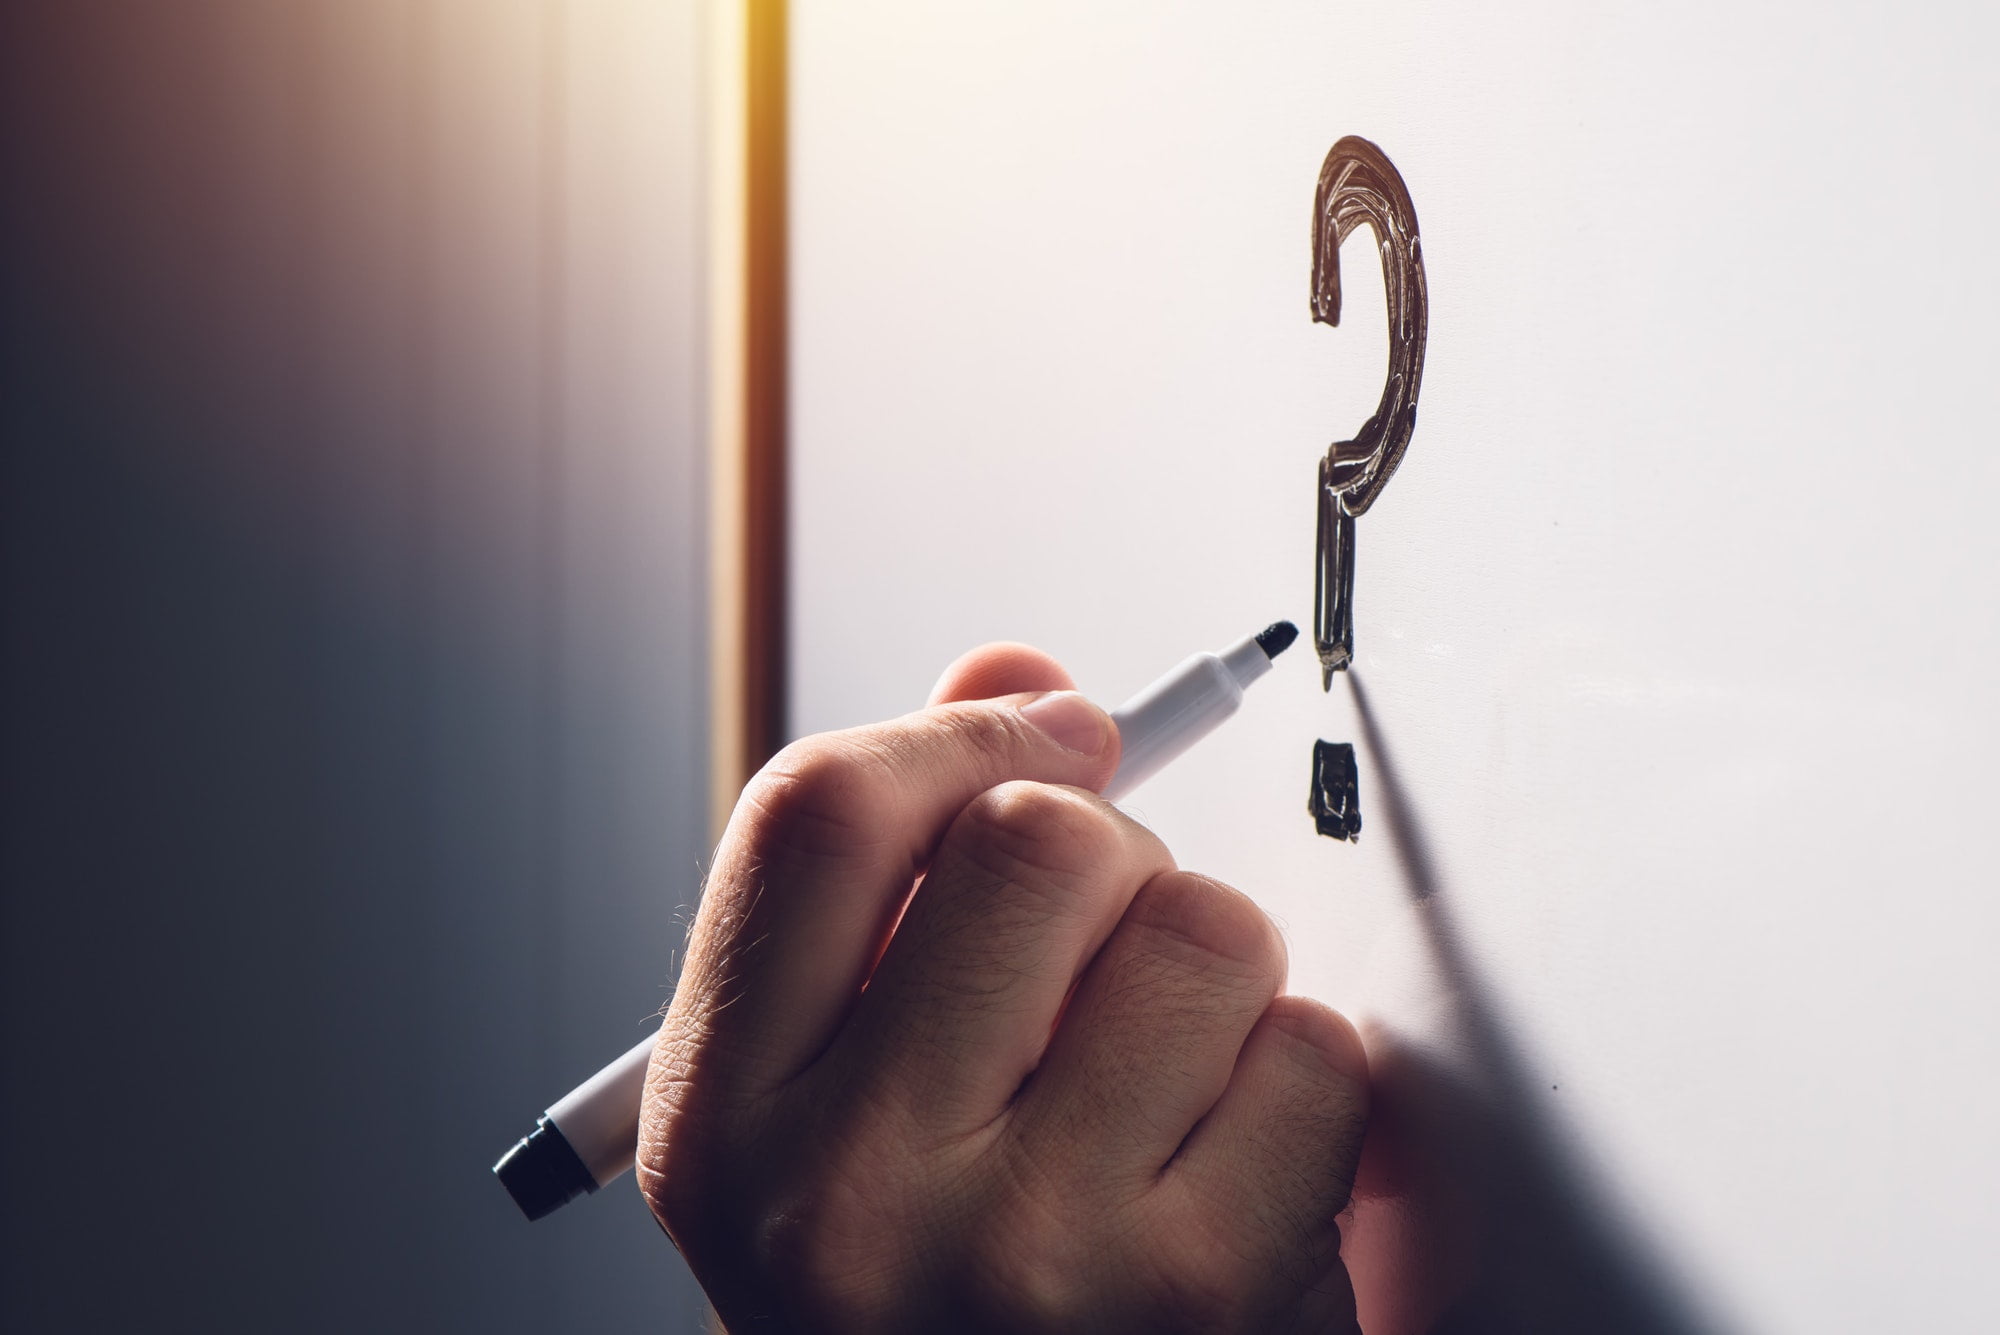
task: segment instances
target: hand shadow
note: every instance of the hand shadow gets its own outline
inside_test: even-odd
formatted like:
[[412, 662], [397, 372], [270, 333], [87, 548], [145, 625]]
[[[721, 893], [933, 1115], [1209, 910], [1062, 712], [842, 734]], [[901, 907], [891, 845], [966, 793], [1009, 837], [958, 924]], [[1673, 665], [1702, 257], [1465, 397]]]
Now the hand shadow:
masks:
[[1446, 1044], [1418, 1044], [1381, 1025], [1366, 1026], [1372, 1090], [1370, 1129], [1343, 1243], [1368, 1335], [1709, 1335], [1718, 1327], [1673, 1283], [1624, 1215], [1560, 1138], [1543, 1082], [1532, 1074], [1461, 944], [1424, 831], [1360, 679], [1346, 674], [1376, 775], [1376, 806], [1407, 880], [1415, 929], [1446, 1002]]

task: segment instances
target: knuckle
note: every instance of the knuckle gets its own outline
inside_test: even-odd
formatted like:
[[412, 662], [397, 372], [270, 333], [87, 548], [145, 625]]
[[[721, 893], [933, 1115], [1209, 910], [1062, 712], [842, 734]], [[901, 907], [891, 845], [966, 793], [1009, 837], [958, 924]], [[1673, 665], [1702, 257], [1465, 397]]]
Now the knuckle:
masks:
[[1338, 1085], [1341, 1100], [1365, 1113], [1368, 1079], [1366, 1050], [1353, 1024], [1332, 1008], [1307, 997], [1285, 996], [1274, 999], [1261, 1020], [1287, 1039], [1284, 1049], [1292, 1062], [1318, 1083]]
[[655, 1073], [649, 1083], [642, 1119], [638, 1177], [649, 1208], [691, 1262], [756, 1279], [767, 1315], [811, 1313], [813, 1329], [837, 1332], [897, 1329], [921, 1284], [918, 1241], [925, 1236], [925, 1190], [935, 1186], [916, 1176], [893, 1138], [802, 1123], [798, 1106], [749, 1113], [712, 1108], [689, 1114], [679, 1102], [677, 1086]]
[[1274, 987], [1281, 986], [1289, 964], [1285, 944], [1274, 923], [1247, 895], [1210, 878], [1182, 871], [1170, 871], [1154, 877], [1140, 892], [1126, 916], [1171, 951], [1194, 954], [1207, 973], [1219, 964], [1251, 980]]
[[1251, 1217], [1255, 1225], [1226, 1224], [1212, 1215], [1188, 1220], [1164, 1239], [1153, 1257], [1153, 1279], [1170, 1309], [1189, 1318], [1179, 1328], [1218, 1332], [1264, 1333], [1275, 1330], [1332, 1329], [1321, 1325], [1299, 1326], [1301, 1300], [1328, 1282], [1328, 1274], [1339, 1265], [1339, 1230], [1307, 1225], [1296, 1210], [1266, 1199]]
[[1076, 790], [1017, 780], [987, 790], [966, 807], [956, 824], [958, 851], [997, 879], [1071, 882], [1108, 862], [1116, 855], [1121, 836], [1113, 818], [1102, 806]]
[[1161, 1274], [1162, 1287], [1170, 1297], [1168, 1306], [1186, 1322], [1185, 1328], [1207, 1331], [1246, 1332], [1265, 1328], [1252, 1319], [1260, 1305], [1255, 1301], [1267, 1279], [1259, 1268], [1246, 1263], [1238, 1248], [1207, 1242], [1203, 1245], [1179, 1248]]
[[1018, 1193], [995, 1206], [983, 1234], [974, 1271], [984, 1307], [1007, 1315], [1011, 1329], [1074, 1329], [1091, 1306], [1095, 1286], [1079, 1261], [1092, 1253], [1052, 1211], [1025, 1194]]
[[898, 1248], [891, 1246], [878, 1216], [861, 1206], [850, 1193], [829, 1190], [803, 1194], [769, 1213], [755, 1231], [752, 1249], [761, 1272], [778, 1280], [785, 1289], [803, 1298], [827, 1330], [879, 1330], [889, 1325], [894, 1295], [907, 1294], [913, 1282]]
[[874, 851], [886, 840], [895, 798], [894, 780], [879, 752], [849, 735], [829, 734], [801, 739], [786, 746], [755, 776], [745, 790], [738, 809], [745, 836], [757, 850], [779, 849], [810, 858], [832, 858]]
[[1326, 1225], [1348, 1202], [1368, 1122], [1368, 1096], [1365, 1059], [1351, 1025], [1334, 1010], [1302, 998], [1286, 997], [1278, 1000], [1259, 1025], [1280, 1033], [1281, 1076], [1271, 1086], [1264, 1115], [1272, 1144], [1286, 1146], [1287, 1169], [1292, 1179], [1310, 1182], [1315, 1218]]

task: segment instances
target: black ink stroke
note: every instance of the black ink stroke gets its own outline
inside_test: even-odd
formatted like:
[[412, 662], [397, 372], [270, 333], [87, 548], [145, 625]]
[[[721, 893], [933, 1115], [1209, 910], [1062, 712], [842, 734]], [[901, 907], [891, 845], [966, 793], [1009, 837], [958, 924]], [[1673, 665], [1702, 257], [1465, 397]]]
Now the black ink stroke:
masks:
[[1308, 807], [1319, 834], [1346, 841], [1356, 841], [1362, 824], [1358, 801], [1358, 774], [1355, 749], [1352, 744], [1315, 741]]
[[1381, 402], [1353, 439], [1334, 442], [1319, 463], [1317, 560], [1315, 570], [1315, 645], [1322, 667], [1323, 688], [1330, 689], [1333, 674], [1347, 667], [1353, 656], [1354, 519], [1367, 511], [1397, 468], [1413, 434], [1424, 360], [1428, 315], [1427, 287], [1416, 214], [1401, 176], [1376, 144], [1350, 135], [1334, 144], [1322, 166], [1314, 206], [1311, 310], [1313, 321], [1338, 326], [1341, 303], [1339, 245], [1358, 227], [1366, 225], [1375, 236], [1383, 273], [1389, 332], [1388, 371]]

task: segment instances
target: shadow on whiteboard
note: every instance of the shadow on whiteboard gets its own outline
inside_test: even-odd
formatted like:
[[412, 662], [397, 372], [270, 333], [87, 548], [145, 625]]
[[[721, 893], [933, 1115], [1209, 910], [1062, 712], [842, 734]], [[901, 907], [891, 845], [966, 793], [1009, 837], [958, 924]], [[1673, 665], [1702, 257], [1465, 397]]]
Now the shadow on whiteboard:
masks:
[[1661, 1335], [1711, 1335], [1719, 1326], [1672, 1280], [1630, 1221], [1562, 1140], [1541, 1079], [1531, 1073], [1461, 945], [1425, 832], [1362, 683], [1350, 670], [1348, 679], [1376, 776], [1374, 804], [1406, 877], [1427, 996], [1445, 998], [1440, 1015], [1421, 1040], [1382, 1023], [1365, 1025], [1374, 1086], [1369, 1133], [1342, 1249], [1354, 1278], [1363, 1329], [1371, 1335], [1495, 1335], [1499, 1333]]

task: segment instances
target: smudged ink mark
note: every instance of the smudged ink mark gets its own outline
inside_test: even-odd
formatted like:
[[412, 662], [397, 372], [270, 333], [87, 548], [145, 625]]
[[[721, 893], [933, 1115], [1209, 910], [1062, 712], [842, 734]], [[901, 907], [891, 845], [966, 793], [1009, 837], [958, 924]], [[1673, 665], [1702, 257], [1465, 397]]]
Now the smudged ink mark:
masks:
[[1358, 807], [1358, 774], [1353, 744], [1317, 740], [1314, 745], [1312, 780], [1308, 806], [1319, 834], [1347, 841], [1357, 841], [1362, 822]]
[[1381, 402], [1353, 439], [1333, 443], [1319, 463], [1317, 559], [1315, 573], [1315, 646], [1322, 665], [1323, 688], [1330, 689], [1332, 674], [1346, 668], [1353, 656], [1353, 590], [1356, 518], [1370, 507], [1398, 466], [1413, 434], [1427, 335], [1427, 287], [1415, 210], [1399, 173], [1375, 144], [1354, 135], [1335, 143], [1322, 166], [1314, 206], [1311, 310], [1313, 321], [1338, 326], [1341, 302], [1339, 246], [1356, 227], [1367, 225], [1375, 237], [1383, 272], [1389, 334], [1388, 372]]

